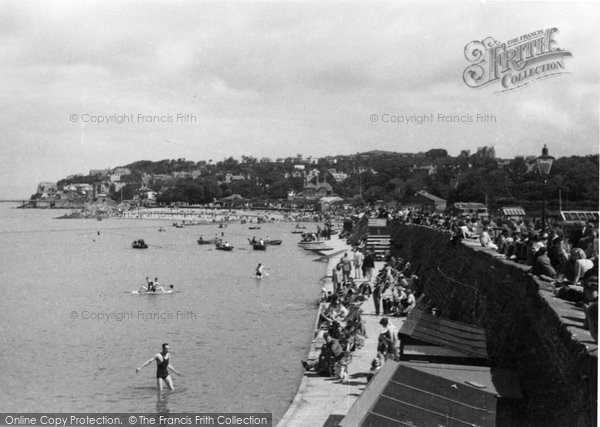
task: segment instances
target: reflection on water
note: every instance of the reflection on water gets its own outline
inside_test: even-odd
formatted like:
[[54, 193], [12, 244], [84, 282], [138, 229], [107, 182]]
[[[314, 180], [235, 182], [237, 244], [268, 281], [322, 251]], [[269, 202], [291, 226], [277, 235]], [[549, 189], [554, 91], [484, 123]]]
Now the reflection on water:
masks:
[[[178, 228], [152, 221], [124, 220], [55, 220], [56, 211], [8, 209], [9, 204], [0, 204], [0, 258], [4, 262], [0, 274], [3, 296], [0, 303], [0, 342], [11, 347], [11, 368], [2, 374], [4, 386], [0, 390], [0, 410], [7, 412], [75, 412], [80, 411], [111, 412], [232, 412], [273, 411], [275, 421], [281, 417], [294, 396], [303, 372], [298, 360], [305, 357], [309, 346], [320, 286], [317, 281], [323, 274], [326, 264], [313, 262], [315, 256], [296, 247], [297, 236], [290, 233], [293, 224], [278, 223], [263, 225], [259, 235], [284, 240], [281, 246], [271, 247], [265, 252], [252, 250], [247, 240], [255, 232], [240, 224], [233, 224], [223, 231], [215, 225]], [[147, 367], [135, 376], [135, 367], [159, 351], [163, 342], [170, 342], [174, 365], [185, 375], [174, 379], [176, 390], [156, 395], [155, 368]], [[146, 276], [158, 277], [163, 285], [173, 284], [181, 293], [159, 296], [146, 296], [127, 293], [140, 287]], [[196, 240], [200, 234], [209, 237], [222, 231], [235, 249], [231, 252], [215, 251], [211, 245], [197, 245]], [[263, 280], [253, 278], [255, 267], [260, 262], [272, 268]], [[131, 249], [131, 241], [142, 237], [151, 246], [145, 250]], [[167, 228], [167, 232], [157, 232], [161, 225]]]
[[157, 391], [156, 413], [163, 414], [170, 413], [169, 402], [169, 398], [172, 390], [165, 389], [167, 390]]

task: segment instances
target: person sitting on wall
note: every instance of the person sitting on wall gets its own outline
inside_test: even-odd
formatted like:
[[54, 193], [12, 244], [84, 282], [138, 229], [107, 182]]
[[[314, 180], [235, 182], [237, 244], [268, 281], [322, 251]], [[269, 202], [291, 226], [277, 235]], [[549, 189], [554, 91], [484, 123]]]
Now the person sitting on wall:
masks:
[[487, 226], [487, 227], [483, 228], [479, 239], [482, 247], [489, 248], [497, 251], [498, 247], [492, 240], [489, 233], [491, 231], [491, 227]]
[[598, 315], [597, 309], [598, 301], [598, 260], [596, 257], [593, 267], [586, 272], [582, 280], [583, 290], [583, 298], [581, 304], [583, 307], [586, 318], [583, 326], [589, 330], [593, 338], [597, 343]]
[[411, 289], [407, 289], [406, 294], [407, 296], [402, 305], [402, 309], [400, 315], [402, 316], [406, 316], [416, 305], [416, 299]]
[[539, 276], [544, 279], [548, 280], [553, 280], [558, 276], [555, 270], [552, 266], [545, 247], [541, 247], [538, 251], [534, 260], [534, 264], [531, 270], [532, 274]]
[[317, 362], [309, 362], [304, 360], [300, 361], [307, 372], [312, 369], [319, 374], [332, 377], [335, 376], [335, 364], [344, 357], [344, 352], [342, 347], [338, 340], [331, 337], [329, 333], [324, 333], [325, 342], [322, 347]]

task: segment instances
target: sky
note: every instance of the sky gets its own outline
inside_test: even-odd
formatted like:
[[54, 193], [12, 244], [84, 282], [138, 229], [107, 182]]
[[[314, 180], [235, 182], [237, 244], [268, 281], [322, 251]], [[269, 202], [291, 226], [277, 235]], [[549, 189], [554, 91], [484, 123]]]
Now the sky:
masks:
[[[245, 155], [274, 158], [300, 155], [317, 157], [377, 150], [415, 152], [444, 147], [452, 155], [482, 146], [494, 146], [498, 158], [540, 154], [545, 143], [554, 157], [594, 154], [599, 152], [600, 6], [598, 2], [496, 1], [461, 2], [297, 1], [230, 2], [154, 1], [0, 1], [0, 199], [29, 198], [40, 181], [56, 181], [68, 175], [145, 160], [178, 159], [215, 161]], [[562, 73], [528, 81], [524, 86], [505, 91], [499, 80], [476, 88], [466, 85], [462, 75], [471, 64], [464, 55], [468, 44], [491, 37], [502, 43], [537, 31], [556, 28], [553, 46], [572, 54], [563, 58]]]

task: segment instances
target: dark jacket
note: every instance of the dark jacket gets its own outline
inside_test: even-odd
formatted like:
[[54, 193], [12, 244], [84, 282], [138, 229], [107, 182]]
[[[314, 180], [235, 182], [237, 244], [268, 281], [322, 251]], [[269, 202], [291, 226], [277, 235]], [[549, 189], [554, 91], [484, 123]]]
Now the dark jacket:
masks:
[[543, 275], [555, 278], [557, 274], [555, 270], [552, 266], [550, 260], [545, 253], [537, 256], [534, 262], [534, 264], [532, 269], [532, 273], [536, 275]]

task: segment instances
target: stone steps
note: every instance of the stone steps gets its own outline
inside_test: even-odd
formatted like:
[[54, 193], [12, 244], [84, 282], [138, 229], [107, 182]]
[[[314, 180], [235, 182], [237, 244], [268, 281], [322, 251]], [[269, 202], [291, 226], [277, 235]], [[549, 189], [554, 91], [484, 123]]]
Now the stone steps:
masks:
[[391, 239], [390, 241], [390, 235], [369, 235], [367, 238], [366, 246], [368, 250], [372, 250], [376, 256], [383, 256], [390, 248]]

